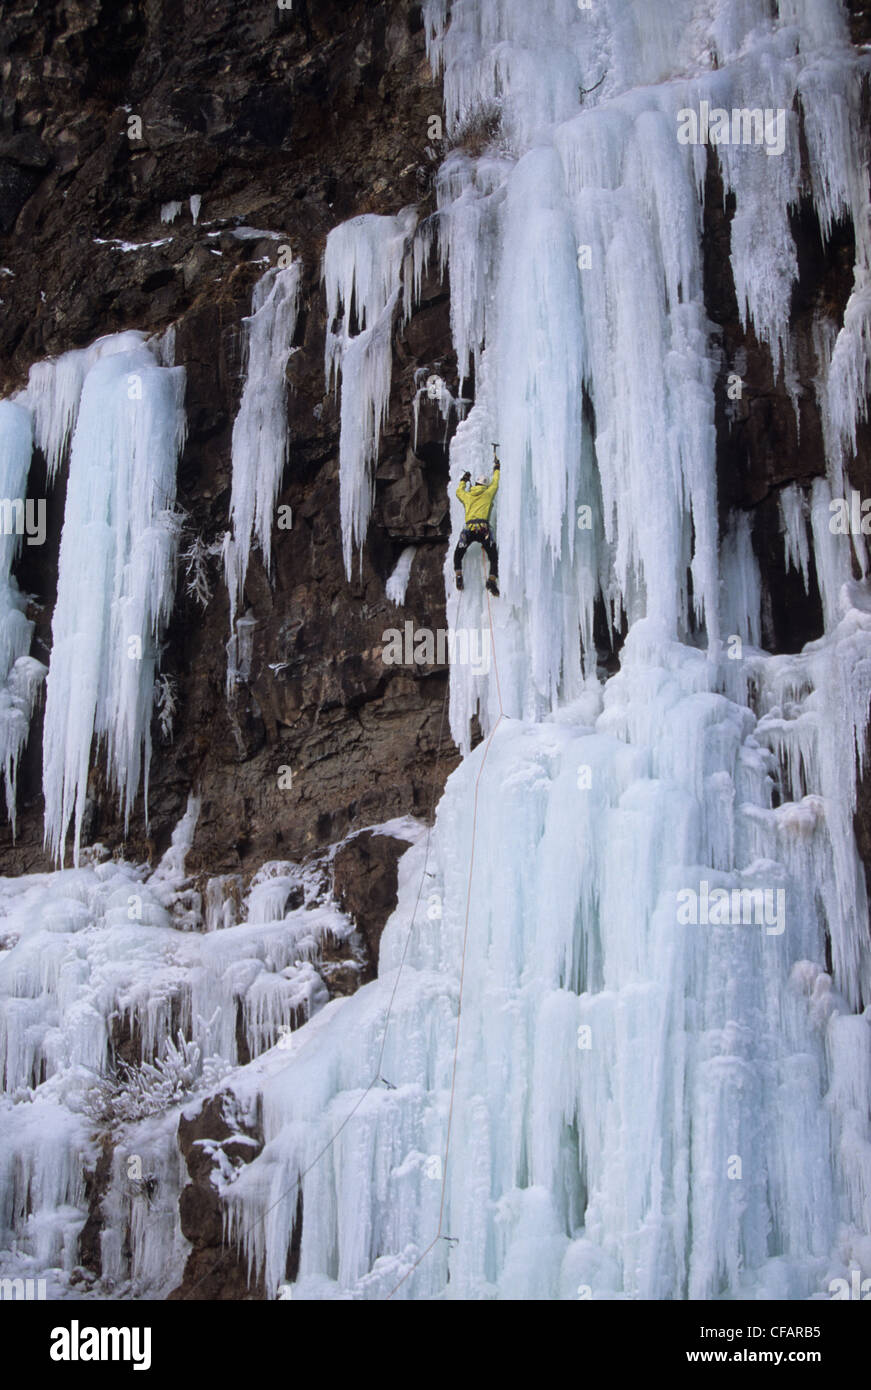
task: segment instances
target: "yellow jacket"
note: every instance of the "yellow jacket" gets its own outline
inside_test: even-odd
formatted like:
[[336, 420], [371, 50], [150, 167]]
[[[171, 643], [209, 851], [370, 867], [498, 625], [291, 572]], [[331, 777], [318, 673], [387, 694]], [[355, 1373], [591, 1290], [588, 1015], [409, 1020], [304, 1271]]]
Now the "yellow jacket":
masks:
[[493, 502], [499, 485], [499, 463], [494, 468], [493, 481], [488, 485], [471, 485], [461, 482], [456, 490], [456, 496], [464, 506], [466, 523], [473, 521], [488, 521]]

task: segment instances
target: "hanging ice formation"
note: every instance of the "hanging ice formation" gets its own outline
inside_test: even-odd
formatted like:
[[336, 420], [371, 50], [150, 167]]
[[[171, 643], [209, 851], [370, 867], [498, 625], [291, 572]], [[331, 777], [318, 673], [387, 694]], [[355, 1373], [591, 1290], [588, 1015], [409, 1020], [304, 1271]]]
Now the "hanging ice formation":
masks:
[[151, 713], [160, 639], [173, 605], [178, 524], [175, 510], [176, 468], [185, 433], [184, 369], [159, 366], [160, 345], [147, 343], [143, 334], [127, 333], [100, 340], [92, 348], [38, 367], [27, 389], [37, 423], [37, 439], [45, 442], [50, 467], [56, 467], [67, 437], [71, 435], [68, 487], [59, 560], [57, 601], [52, 622], [52, 650], [47, 680], [43, 762], [46, 844], [60, 861], [71, 820], [74, 832], [74, 860], [78, 862], [93, 744], [105, 745], [109, 778], [128, 818], [143, 774], [147, 801]]
[[340, 512], [345, 570], [350, 579], [353, 549], [365, 540], [374, 494], [374, 466], [389, 404], [392, 369], [392, 333], [395, 310], [404, 284], [406, 315], [420, 282], [421, 254], [409, 253], [409, 240], [418, 220], [414, 209], [406, 209], [395, 217], [364, 214], [336, 227], [328, 234], [323, 268], [327, 305], [327, 331], [325, 357], [327, 388], [341, 376], [340, 441]]
[[[463, 420], [468, 401], [459, 395], [455, 398], [446, 382], [439, 375], [421, 367], [415, 374], [416, 389], [412, 404], [414, 425], [413, 434], [413, 448], [417, 451], [420, 420], [421, 401], [428, 401], [436, 405], [444, 425], [444, 441], [446, 445], [452, 414], [456, 413], [457, 420]], [[420, 238], [415, 243], [416, 251], [420, 246]]]
[[[24, 614], [24, 600], [11, 573], [26, 524], [26, 512], [17, 513], [19, 504], [24, 507], [33, 447], [39, 448], [45, 456], [49, 486], [54, 480], [75, 425], [85, 376], [102, 355], [139, 346], [144, 335], [131, 333], [99, 339], [88, 348], [73, 350], [58, 358], [35, 363], [30, 370], [27, 388], [11, 400], [0, 401], [0, 497], [12, 507], [0, 541], [0, 753], [4, 774], [7, 810], [15, 831], [15, 791], [17, 763], [28, 736], [30, 719], [46, 673], [46, 667], [29, 654], [34, 624]], [[47, 499], [30, 499], [37, 505]]]
[[16, 554], [20, 548], [26, 519], [25, 503], [32, 450], [32, 419], [25, 406], [9, 401], [0, 401], [0, 506], [3, 510], [3, 528], [0, 534], [0, 760], [3, 770], [7, 811], [14, 833], [16, 821], [16, 776], [18, 761], [28, 736], [31, 716], [47, 669], [29, 654], [34, 625], [25, 615], [25, 601], [11, 572]]
[[285, 369], [291, 353], [298, 312], [300, 262], [292, 262], [286, 269], [271, 268], [254, 286], [251, 315], [245, 319], [247, 374], [232, 440], [232, 486], [230, 508], [231, 531], [226, 534], [224, 549], [225, 572], [230, 601], [230, 638], [228, 646], [228, 688], [241, 670], [242, 655], [236, 619], [241, 606], [252, 544], [256, 538], [268, 573], [271, 568], [271, 541], [275, 506], [288, 453], [288, 431]]
[[[869, 58], [851, 48], [838, 0], [781, 0], [774, 20], [758, 4], [605, 0], [586, 10], [571, 0], [452, 0], [425, 0], [424, 15], [434, 70], [443, 67], [448, 134], [460, 142], [438, 175], [440, 254], [450, 269], [453, 334], [462, 376], [474, 365], [475, 405], [452, 442], [452, 477], [489, 468], [491, 440], [500, 440], [504, 468], [496, 511], [503, 599], [492, 605], [495, 662], [484, 675], [452, 667], [451, 728], [466, 750], [472, 713], [492, 735], [449, 778], [428, 851], [417, 845], [401, 860], [399, 904], [382, 937], [379, 979], [297, 1032], [287, 1059], [234, 1088], [242, 1098], [261, 1085], [266, 1148], [226, 1190], [235, 1232], [273, 1293], [282, 1285], [293, 1229], [302, 1211], [295, 1298], [827, 1298], [829, 1279], [871, 1266], [871, 1172], [868, 905], [851, 823], [871, 696], [871, 592], [850, 574], [849, 541], [828, 526], [870, 383], [868, 162], [859, 104]], [[796, 656], [769, 656], [759, 648], [761, 587], [746, 516], [734, 516], [719, 543], [713, 397], [718, 358], [704, 306], [700, 247], [705, 163], [710, 155], [735, 201], [730, 257], [742, 320], [769, 346], [791, 392], [818, 391], [830, 476], [781, 497], [785, 561], [807, 578], [812, 557], [823, 600], [826, 634]], [[326, 263], [330, 316], [355, 293], [362, 334], [343, 332], [342, 507], [346, 567], [368, 519], [370, 470], [389, 384], [387, 347], [373, 347], [398, 285], [398, 228], [364, 218], [331, 234]], [[843, 218], [856, 229], [856, 286], [843, 324], [821, 323], [818, 382], [799, 382], [788, 318], [797, 260], [788, 215], [800, 192], [799, 122], [823, 238]], [[677, 138], [700, 107], [771, 112], [766, 143], [704, 146]], [[591, 635], [596, 598], [629, 627], [617, 675], [601, 685]], [[487, 623], [482, 584], [472, 565], [464, 594], [455, 595], [447, 559], [448, 614], [456, 627]], [[474, 158], [462, 150], [462, 133], [496, 114], [502, 124], [499, 148]], [[463, 1021], [454, 1053], [461, 976]]]
[[409, 546], [404, 548], [391, 575], [386, 582], [385, 591], [389, 600], [397, 606], [402, 606], [405, 601], [405, 597], [416, 552], [416, 546]]

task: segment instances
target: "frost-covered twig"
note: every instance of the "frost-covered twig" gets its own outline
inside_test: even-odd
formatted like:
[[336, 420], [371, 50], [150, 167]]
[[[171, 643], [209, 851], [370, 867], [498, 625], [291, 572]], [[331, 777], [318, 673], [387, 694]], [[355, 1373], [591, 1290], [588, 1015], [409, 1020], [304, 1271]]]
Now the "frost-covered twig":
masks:
[[193, 598], [205, 609], [213, 596], [207, 566], [208, 557], [215, 553], [215, 546], [207, 546], [199, 535], [196, 535], [191, 543], [180, 556], [185, 568], [186, 595]]
[[157, 717], [162, 738], [168, 743], [173, 741], [174, 718], [178, 708], [177, 685], [175, 678], [167, 674], [160, 674], [155, 683], [155, 701]]

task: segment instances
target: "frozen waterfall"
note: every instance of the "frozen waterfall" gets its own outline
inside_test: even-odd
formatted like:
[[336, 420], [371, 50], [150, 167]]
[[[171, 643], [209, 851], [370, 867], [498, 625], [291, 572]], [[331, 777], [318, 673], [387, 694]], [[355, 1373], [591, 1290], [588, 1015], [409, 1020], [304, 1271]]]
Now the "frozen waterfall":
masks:
[[[842, 0], [424, 0], [422, 11], [434, 79], [442, 78], [449, 150], [435, 177], [434, 212], [363, 213], [328, 232], [323, 262], [326, 386], [341, 394], [338, 510], [346, 577], [367, 540], [380, 442], [391, 399], [394, 326], [416, 301], [431, 257], [448, 273], [459, 392], [438, 397], [462, 415], [452, 441], [446, 608], [453, 632], [483, 631], [492, 660], [450, 667], [450, 731], [462, 754], [430, 828], [398, 821], [375, 829], [409, 840], [374, 982], [330, 1000], [330, 971], [363, 971], [356, 933], [315, 866], [269, 860], [243, 888], [241, 875], [185, 876], [200, 807], [194, 795], [155, 871], [84, 847], [89, 777], [99, 750], [126, 816], [148, 775], [154, 676], [175, 590], [177, 460], [184, 440], [184, 377], [143, 334], [122, 333], [33, 368], [25, 391], [0, 405], [0, 488], [23, 499], [33, 445], [45, 454], [49, 480], [70, 460], [42, 748], [46, 843], [60, 861], [72, 826], [75, 867], [0, 881], [1, 1267], [73, 1271], [105, 1106], [122, 1107], [102, 1213], [103, 1286], [162, 1297], [179, 1280], [186, 1251], [177, 1213], [184, 1168], [174, 1139], [182, 1100], [222, 1092], [237, 1115], [256, 1116], [265, 1143], [251, 1163], [214, 1170], [227, 1228], [272, 1298], [448, 1300], [821, 1299], [834, 1279], [871, 1271], [871, 961], [868, 891], [853, 829], [871, 706], [871, 582], [864, 534], [833, 526], [871, 390], [871, 234], [868, 138], [861, 113], [871, 54], [850, 44]], [[719, 509], [715, 405], [729, 362], [706, 309], [703, 235], [707, 171], [717, 171], [729, 209], [731, 271], [740, 324], [756, 335], [793, 403], [812, 396], [822, 424], [821, 476], [780, 487], [772, 501], [778, 562], [821, 601], [822, 634], [793, 654], [766, 652], [765, 589], [751, 511]], [[241, 611], [253, 543], [270, 571], [273, 517], [288, 448], [286, 369], [295, 333], [300, 271], [296, 262], [259, 280], [247, 324], [247, 375], [234, 432], [225, 572], [230, 596], [229, 679], [244, 668], [253, 620]], [[790, 215], [807, 199], [826, 244], [845, 222], [855, 230], [854, 283], [841, 323], [819, 309], [814, 380], [803, 380], [790, 319], [799, 266]], [[15, 770], [44, 668], [29, 656], [32, 627], [12, 572], [18, 540], [2, 536], [0, 552], [0, 751], [13, 815]], [[487, 473], [496, 440], [503, 467], [495, 514], [503, 597], [489, 601], [475, 551], [457, 592], [451, 555], [464, 519], [452, 492], [462, 472]], [[136, 1107], [109, 1085], [121, 1046], [136, 1050], [143, 1088]], [[133, 1152], [160, 1176], [155, 1208], [124, 1177]], [[405, 548], [385, 586], [390, 603], [405, 603], [415, 551]], [[614, 649], [608, 675], [599, 663], [604, 632]]]
[[[236, 1235], [273, 1292], [281, 1288], [301, 1190], [300, 1260], [293, 1298], [804, 1298], [825, 1296], [829, 1279], [871, 1264], [871, 1169], [868, 903], [851, 823], [871, 696], [871, 591], [850, 575], [849, 540], [827, 524], [868, 388], [868, 154], [858, 103], [868, 58], [850, 48], [839, 3], [782, 3], [776, 20], [737, 0], [652, 7], [637, 0], [545, 0], [427, 0], [424, 11], [434, 72], [443, 68], [448, 132], [459, 140], [438, 174], [438, 245], [450, 275], [452, 324], [461, 378], [474, 369], [475, 404], [452, 441], [452, 476], [488, 468], [491, 440], [499, 440], [504, 472], [496, 508], [504, 599], [488, 608], [475, 564], [461, 596], [445, 563], [451, 625], [491, 625], [495, 659], [487, 671], [451, 669], [451, 729], [468, 756], [447, 783], [428, 852], [419, 844], [402, 860], [399, 904], [382, 938], [379, 979], [296, 1034], [291, 1054], [261, 1077], [266, 1149], [226, 1191]], [[705, 163], [710, 152], [734, 201], [731, 259], [741, 318], [770, 349], [794, 399], [798, 388], [788, 312], [798, 267], [788, 217], [801, 188], [800, 119], [812, 166], [810, 191], [824, 236], [845, 216], [856, 228], [856, 288], [843, 326], [821, 323], [818, 382], [829, 478], [781, 497], [784, 562], [806, 577], [812, 552], [826, 615], [826, 634], [796, 656], [769, 656], [760, 648], [760, 578], [746, 514], [718, 537], [713, 388], [721, 362], [704, 306], [701, 249]], [[366, 531], [368, 472], [389, 380], [371, 358], [365, 390], [345, 376], [342, 409], [345, 562]], [[401, 261], [387, 230], [359, 226], [334, 232], [328, 258], [332, 313], [360, 264], [359, 311], [387, 312]], [[703, 110], [760, 109], [757, 142], [688, 138]], [[628, 629], [617, 675], [600, 684], [592, 638], [595, 604]], [[462, 150], [462, 133], [497, 112], [502, 137], [476, 158]], [[493, 739], [469, 752], [472, 714]]]

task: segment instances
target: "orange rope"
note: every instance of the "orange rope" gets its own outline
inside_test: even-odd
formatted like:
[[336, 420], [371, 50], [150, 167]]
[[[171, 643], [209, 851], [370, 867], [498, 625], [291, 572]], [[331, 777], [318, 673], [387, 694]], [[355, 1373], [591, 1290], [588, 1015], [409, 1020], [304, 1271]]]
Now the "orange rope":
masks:
[[448, 1166], [454, 1106], [466, 959], [476, 842], [479, 785], [492, 741], [504, 715], [492, 623], [492, 614], [490, 602], [490, 591], [485, 588], [490, 624], [490, 636], [499, 705], [499, 716], [489, 735], [475, 782], [472, 839], [460, 974], [456, 1028], [448, 1118], [443, 1164], [438, 1228], [432, 1240], [387, 1296], [389, 1300], [415, 1271], [442, 1237]]
[[[446, 1193], [447, 1168], [450, 1146], [455, 1093], [458, 1054], [476, 839], [479, 784], [493, 738], [504, 716], [492, 624], [490, 591], [486, 589], [490, 636], [499, 705], [499, 716], [488, 738], [475, 784], [472, 841], [460, 976], [460, 982], [447, 1133], [444, 1155], [438, 1230], [432, 1241], [387, 1297], [391, 1298], [416, 1269], [441, 1237]], [[434, 776], [430, 821], [426, 832], [424, 865], [414, 910], [387, 1009], [376, 1073], [334, 1133], [290, 1186], [237, 1237], [237, 1248], [248, 1233], [284, 1200], [299, 1188], [304, 1178], [331, 1148], [379, 1081], [389, 1023], [402, 971], [404, 967], [427, 870], [445, 714], [449, 692], [448, 685], [443, 703]], [[205, 1274], [183, 1297], [189, 1299], [228, 1255], [221, 1253]], [[482, 562], [486, 573], [486, 565], [482, 552]]]

